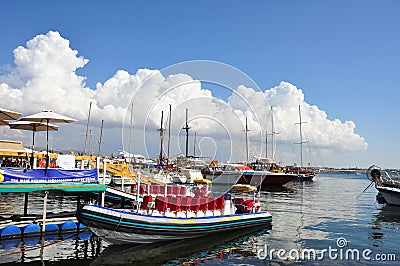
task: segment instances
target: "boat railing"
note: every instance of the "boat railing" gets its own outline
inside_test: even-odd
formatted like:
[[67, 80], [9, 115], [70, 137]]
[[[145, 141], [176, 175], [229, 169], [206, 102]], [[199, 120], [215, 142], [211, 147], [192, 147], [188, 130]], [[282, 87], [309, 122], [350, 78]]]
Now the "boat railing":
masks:
[[[241, 195], [223, 194], [214, 194], [208, 189], [207, 185], [202, 186], [166, 185], [151, 185], [141, 184], [138, 190], [140, 195], [136, 196], [137, 188], [134, 189], [131, 198], [135, 200], [132, 201], [132, 211], [141, 214], [157, 216], [178, 217], [182, 218], [197, 217], [204, 217], [226, 215], [236, 213], [246, 213], [259, 212], [261, 207], [258, 199], [256, 199], [256, 190], [252, 189], [245, 190], [241, 189]], [[227, 195], [229, 195], [229, 201], [226, 200]]]

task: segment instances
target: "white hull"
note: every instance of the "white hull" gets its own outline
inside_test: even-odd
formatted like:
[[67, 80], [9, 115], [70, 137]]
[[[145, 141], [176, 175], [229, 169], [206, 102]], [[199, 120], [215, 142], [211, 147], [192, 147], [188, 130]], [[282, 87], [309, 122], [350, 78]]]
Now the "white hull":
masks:
[[396, 205], [400, 206], [400, 189], [398, 188], [389, 187], [383, 186], [376, 186], [376, 188], [382, 195], [387, 203], [391, 205]]
[[203, 177], [203, 176], [200, 170], [192, 169], [181, 169], [181, 174], [185, 175], [187, 179], [186, 182], [187, 183], [193, 183], [195, 179], [202, 179]]
[[222, 174], [214, 176], [215, 175], [207, 175], [207, 179], [211, 180], [213, 184], [220, 184], [227, 185], [231, 186], [236, 184], [240, 178], [242, 174], [241, 172], [223, 172]]
[[186, 183], [187, 181], [187, 177], [185, 176], [173, 176], [172, 179], [173, 183], [179, 183], [177, 184], [182, 183]]
[[241, 172], [224, 172], [218, 176], [208, 175], [207, 174], [206, 178], [212, 181], [210, 188], [214, 195], [219, 195], [221, 196], [228, 192], [232, 187], [232, 186], [236, 184], [240, 178], [242, 174]]

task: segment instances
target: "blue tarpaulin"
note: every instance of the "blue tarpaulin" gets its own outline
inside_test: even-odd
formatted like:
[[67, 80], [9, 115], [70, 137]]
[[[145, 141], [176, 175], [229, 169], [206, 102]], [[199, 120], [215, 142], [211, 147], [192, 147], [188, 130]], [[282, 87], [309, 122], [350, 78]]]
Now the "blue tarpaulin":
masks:
[[65, 170], [49, 168], [46, 175], [45, 169], [32, 169], [26, 171], [6, 168], [2, 168], [0, 171], [0, 183], [55, 183], [72, 182], [76, 182], [91, 183], [98, 182], [98, 178], [97, 169], [89, 170]]

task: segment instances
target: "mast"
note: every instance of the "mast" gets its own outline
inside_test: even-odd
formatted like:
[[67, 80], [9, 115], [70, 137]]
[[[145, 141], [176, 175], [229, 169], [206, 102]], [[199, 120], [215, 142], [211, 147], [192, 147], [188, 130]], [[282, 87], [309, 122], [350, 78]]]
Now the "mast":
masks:
[[295, 123], [295, 124], [299, 124], [300, 141], [299, 143], [294, 143], [296, 144], [300, 144], [300, 162], [301, 162], [300, 166], [303, 167], [303, 149], [302, 145], [303, 143], [307, 143], [307, 141], [305, 142], [303, 142], [302, 135], [302, 124], [304, 123], [308, 123], [306, 122], [302, 122], [301, 115], [301, 108], [299, 104], [299, 123]]
[[88, 152], [89, 156], [93, 156], [93, 152], [92, 139], [92, 131], [90, 128], [90, 132], [89, 143]]
[[92, 102], [90, 102], [89, 109], [88, 117], [87, 121], [86, 130], [85, 140], [83, 154], [84, 156], [86, 153], [86, 148], [88, 137], [88, 133], [90, 118], [91, 110]]
[[132, 161], [133, 153], [131, 157], [131, 138], [132, 132], [133, 116], [133, 103], [132, 101], [131, 106], [130, 120], [129, 135], [129, 141], [128, 152], [130, 159], [130, 163], [132, 163]]
[[273, 112], [273, 108], [271, 105], [271, 120], [272, 128], [271, 143], [272, 154], [271, 155], [273, 162], [274, 160], [274, 127]]
[[249, 160], [248, 147], [248, 130], [249, 132], [247, 121], [247, 116], [246, 119], [245, 131], [246, 145], [246, 162], [247, 164]]
[[188, 145], [189, 145], [188, 141], [189, 135], [189, 131], [190, 127], [188, 125], [188, 110], [186, 107], [186, 123], [184, 128], [183, 128], [186, 132], [186, 159], [188, 156]]
[[265, 132], [265, 157], [268, 158], [268, 132], [266, 127]]
[[299, 107], [299, 125], [300, 141], [300, 149], [301, 167], [303, 167], [303, 154], [302, 143], [303, 145], [302, 136], [302, 124], [301, 115], [300, 104]]
[[162, 161], [163, 151], [163, 147], [164, 133], [165, 129], [163, 127], [163, 110], [161, 113], [161, 123], [159, 131], [160, 131], [160, 146], [159, 163], [163, 162]]
[[101, 147], [102, 141], [102, 136], [103, 130], [104, 120], [102, 120], [101, 124], [100, 137], [98, 142], [99, 146], [98, 147], [98, 156], [100, 156]]
[[172, 107], [170, 103], [169, 106], [169, 118], [168, 135], [168, 139], [167, 156], [167, 164], [169, 163], [170, 153], [170, 139], [171, 127], [172, 111]]
[[194, 159], [196, 156], [196, 132], [194, 132], [194, 141], [193, 154]]
[[274, 161], [275, 152], [274, 149], [274, 136], [275, 134], [279, 134], [279, 132], [275, 132], [274, 129], [274, 119], [273, 112], [273, 108], [271, 105], [271, 117], [272, 131], [271, 136], [272, 156], [272, 161]]

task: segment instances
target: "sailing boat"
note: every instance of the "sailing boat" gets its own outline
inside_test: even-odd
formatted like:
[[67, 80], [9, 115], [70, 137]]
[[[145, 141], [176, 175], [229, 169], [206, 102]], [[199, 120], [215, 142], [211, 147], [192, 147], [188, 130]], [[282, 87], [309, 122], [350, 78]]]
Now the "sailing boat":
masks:
[[[238, 182], [240, 184], [246, 184], [266, 186], [281, 186], [297, 178], [297, 174], [290, 173], [286, 173], [286, 171], [278, 165], [274, 163], [274, 161], [267, 158], [258, 157], [255, 162], [247, 163], [246, 161], [246, 165], [239, 169], [243, 172], [241, 177]], [[248, 150], [247, 133], [248, 129], [247, 122], [247, 117], [246, 119], [246, 125], [245, 129], [246, 133], [246, 153]], [[272, 134], [278, 134], [274, 131], [273, 124], [273, 114], [272, 116]], [[274, 152], [272, 148], [272, 153], [274, 156]], [[272, 106], [271, 108], [271, 115], [272, 113]], [[245, 156], [248, 158], [248, 155]]]
[[299, 144], [300, 146], [300, 167], [295, 166], [289, 167], [288, 166], [288, 171], [289, 171], [298, 175], [298, 181], [302, 182], [303, 181], [312, 181], [316, 173], [309, 168], [305, 168], [303, 165], [303, 143], [307, 143], [309, 141], [303, 141], [302, 130], [302, 124], [307, 122], [302, 122], [301, 115], [301, 108], [299, 104], [299, 123], [295, 124], [299, 124], [300, 142], [294, 144]]

